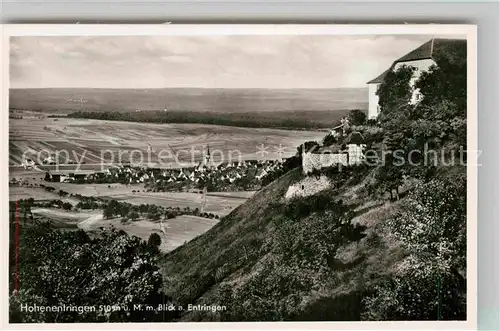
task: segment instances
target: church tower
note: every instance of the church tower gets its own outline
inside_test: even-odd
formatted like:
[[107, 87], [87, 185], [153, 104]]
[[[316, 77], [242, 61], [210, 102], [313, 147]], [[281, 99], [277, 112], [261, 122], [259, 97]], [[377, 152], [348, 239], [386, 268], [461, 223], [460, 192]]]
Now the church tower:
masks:
[[207, 143], [207, 152], [204, 159], [204, 166], [209, 167], [210, 167], [211, 158], [209, 146]]

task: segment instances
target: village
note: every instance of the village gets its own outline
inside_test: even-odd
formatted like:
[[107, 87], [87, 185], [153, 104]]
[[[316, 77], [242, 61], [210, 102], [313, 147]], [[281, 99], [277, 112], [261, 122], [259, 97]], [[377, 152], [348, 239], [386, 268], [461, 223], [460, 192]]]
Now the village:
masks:
[[256, 190], [262, 186], [263, 179], [271, 173], [281, 170], [282, 166], [282, 160], [250, 161], [243, 161], [216, 165], [211, 163], [208, 155], [205, 162], [200, 164], [196, 167], [172, 169], [166, 169], [142, 167], [133, 167], [129, 165], [118, 165], [102, 170], [68, 170], [46, 171], [44, 181], [77, 184], [110, 184], [117, 183], [129, 185], [142, 184], [149, 190], [154, 192], [171, 191], [185, 191], [193, 189], [202, 189], [206, 186], [208, 191]]

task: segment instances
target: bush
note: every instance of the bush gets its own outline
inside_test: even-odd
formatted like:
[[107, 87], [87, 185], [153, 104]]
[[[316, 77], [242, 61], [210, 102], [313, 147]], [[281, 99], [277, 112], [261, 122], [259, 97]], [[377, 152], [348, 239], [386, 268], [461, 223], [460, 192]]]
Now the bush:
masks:
[[357, 109], [355, 109], [350, 111], [348, 116], [350, 124], [353, 125], [361, 125], [365, 124], [367, 117], [364, 111]]
[[55, 191], [55, 188], [54, 187], [46, 186], [45, 185], [44, 189], [49, 192], [51, 192]]
[[71, 203], [67, 202], [64, 202], [62, 206], [64, 210], [71, 210], [73, 207]]
[[392, 234], [410, 254], [396, 266], [396, 275], [378, 285], [373, 296], [365, 300], [367, 308], [364, 318], [379, 320], [395, 319], [400, 320], [418, 320], [441, 319], [450, 320], [465, 319], [466, 315], [466, 232], [467, 228], [466, 209], [466, 178], [457, 177], [450, 179], [435, 179], [427, 183], [420, 183], [406, 200], [400, 212], [387, 222], [387, 232]]
[[308, 141], [303, 144], [297, 147], [297, 156], [301, 156], [303, 152], [311, 151], [316, 149], [320, 146], [318, 142], [316, 141]]
[[129, 213], [128, 216], [130, 220], [135, 221], [141, 216], [135, 211], [133, 211]]
[[168, 219], [172, 219], [176, 217], [177, 216], [175, 212], [171, 211], [167, 211], [165, 214], [165, 217]]
[[332, 135], [333, 134], [329, 134], [325, 136], [322, 143], [324, 147], [325, 146], [330, 146], [336, 143], [337, 143], [337, 138]]
[[157, 233], [152, 233], [149, 237], [148, 241], [148, 245], [156, 247], [160, 246], [162, 241], [160, 235]]

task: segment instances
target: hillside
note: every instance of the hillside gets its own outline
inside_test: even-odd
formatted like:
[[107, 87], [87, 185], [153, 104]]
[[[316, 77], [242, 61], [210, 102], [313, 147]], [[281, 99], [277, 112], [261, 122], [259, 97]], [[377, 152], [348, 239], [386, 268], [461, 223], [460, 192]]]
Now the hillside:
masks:
[[368, 180], [370, 172], [365, 168], [356, 174], [349, 172], [337, 177], [340, 189], [330, 188], [312, 197], [297, 199], [286, 202], [283, 198], [288, 186], [304, 178], [299, 168], [295, 169], [270, 184], [248, 201], [236, 209], [208, 232], [187, 243], [166, 256], [163, 271], [166, 276], [164, 287], [167, 294], [178, 299], [183, 304], [195, 304], [225, 305], [229, 311], [217, 314], [199, 312], [187, 313], [181, 319], [185, 321], [200, 320], [361, 320], [362, 299], [369, 294], [375, 282], [385, 274], [389, 273], [394, 263], [402, 258], [403, 252], [398, 246], [383, 236], [379, 228], [380, 222], [390, 216], [397, 208], [398, 203], [358, 199], [354, 193], [362, 187], [358, 182]]
[[[409, 83], [414, 68], [408, 67], [388, 73], [378, 92], [381, 111], [376, 121], [364, 121], [349, 128], [353, 135], [361, 136], [371, 160], [361, 165], [341, 168], [331, 167], [316, 169], [306, 180], [299, 169], [294, 169], [271, 183], [224, 218], [212, 229], [165, 256], [162, 267], [164, 292], [179, 304], [216, 305], [226, 306], [227, 312], [184, 311], [180, 319], [184, 321], [259, 321], [460, 320], [466, 320], [467, 183], [465, 154], [467, 127], [465, 101], [466, 66], [449, 64], [434, 68], [420, 77], [416, 84], [425, 97], [417, 105], [410, 102], [413, 91]], [[349, 143], [349, 134], [330, 135], [321, 142], [322, 147]], [[283, 199], [291, 184], [301, 194], [288, 200]]]

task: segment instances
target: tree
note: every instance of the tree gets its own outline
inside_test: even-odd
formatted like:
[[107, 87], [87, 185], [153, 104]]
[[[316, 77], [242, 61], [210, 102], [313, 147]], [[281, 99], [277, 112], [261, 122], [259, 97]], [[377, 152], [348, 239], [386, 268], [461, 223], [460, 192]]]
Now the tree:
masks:
[[301, 156], [303, 152], [311, 151], [319, 147], [320, 146], [318, 142], [316, 141], [308, 141], [303, 144], [297, 147], [297, 155], [300, 156]]
[[[23, 227], [23, 239], [19, 243], [19, 250], [24, 253], [19, 255], [18, 271], [20, 283], [18, 295], [10, 297], [10, 323], [27, 322], [114, 322], [160, 320], [165, 318], [156, 312], [146, 313], [132, 309], [134, 304], [146, 304], [155, 306], [162, 302], [169, 302], [161, 293], [162, 279], [157, 263], [159, 255], [140, 239], [114, 230], [103, 232], [100, 237], [91, 240], [84, 231], [61, 231], [51, 228], [49, 223], [36, 223]], [[96, 311], [73, 312], [69, 311], [34, 313], [20, 312], [21, 304], [33, 305], [33, 303], [50, 306], [72, 305], [77, 306], [97, 306]], [[120, 309], [99, 310], [100, 306], [119, 306]], [[10, 260], [10, 272], [13, 272], [14, 259], [11, 253]], [[14, 229], [11, 225], [11, 246], [14, 242]], [[13, 292], [13, 284], [11, 280], [9, 292]], [[169, 316], [164, 317], [169, 320]]]
[[158, 211], [152, 211], [148, 213], [148, 216], [147, 216], [149, 220], [156, 221], [161, 219], [161, 213]]
[[408, 256], [395, 267], [396, 274], [378, 285], [375, 294], [366, 300], [367, 311], [364, 318], [378, 320], [419, 320], [440, 319], [453, 320], [466, 318], [466, 236], [467, 228], [466, 205], [467, 188], [465, 175], [447, 179], [434, 179], [427, 183], [420, 183], [405, 201], [398, 214], [386, 222], [388, 232], [407, 250]]
[[365, 124], [367, 117], [364, 111], [357, 109], [355, 109], [350, 111], [348, 116], [350, 124], [355, 125], [361, 125]]
[[162, 241], [160, 235], [157, 233], [152, 233], [149, 237], [148, 241], [148, 245], [156, 247], [160, 246]]
[[381, 108], [380, 119], [387, 120], [400, 113], [402, 109], [407, 108], [408, 104], [411, 99], [412, 93], [412, 89], [410, 85], [410, 81], [416, 69], [410, 66], [402, 66], [396, 71], [390, 70], [386, 75], [383, 82], [380, 85], [377, 91], [377, 94], [379, 98], [379, 104]]
[[322, 141], [323, 146], [330, 146], [337, 142], [337, 138], [333, 135], [330, 133], [323, 138], [323, 143]]
[[[466, 43], [449, 43], [447, 48], [435, 56], [435, 60], [438, 66], [433, 66], [426, 72], [422, 73], [415, 85], [416, 88], [419, 88], [424, 97], [420, 104], [422, 109], [432, 107], [438, 104], [443, 100], [453, 103], [456, 115], [465, 116], [467, 97], [467, 47]], [[430, 116], [435, 116], [440, 114], [431, 111]]]
[[136, 221], [139, 217], [140, 216], [137, 211], [133, 210], [135, 211], [130, 212], [128, 215], [128, 217], [131, 219], [129, 220]]
[[109, 219], [113, 217], [114, 215], [114, 211], [111, 205], [107, 205], [103, 210], [103, 217], [107, 219]]
[[72, 204], [68, 202], [64, 202], [62, 206], [64, 210], [71, 210], [73, 208]]

